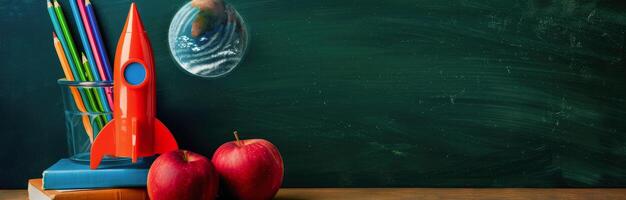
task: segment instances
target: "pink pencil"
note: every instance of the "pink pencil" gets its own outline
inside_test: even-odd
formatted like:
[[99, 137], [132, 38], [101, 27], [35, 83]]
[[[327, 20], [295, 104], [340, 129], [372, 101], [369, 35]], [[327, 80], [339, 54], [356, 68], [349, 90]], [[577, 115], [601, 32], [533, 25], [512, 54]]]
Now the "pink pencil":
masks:
[[106, 77], [105, 73], [103, 69], [102, 61], [100, 56], [100, 52], [98, 51], [94, 36], [90, 28], [90, 23], [85, 9], [85, 5], [83, 1], [84, 0], [76, 0], [78, 5], [82, 20], [88, 37], [91, 48], [94, 53], [94, 55], [98, 69], [102, 81], [103, 80], [107, 80]]
[[[88, 37], [91, 48], [94, 54], [95, 59], [100, 76], [101, 80], [109, 81], [106, 76], [102, 62], [99, 50], [98, 49], [95, 40], [95, 38], [91, 30], [91, 25], [86, 13], [85, 6], [83, 0], [75, 0], [77, 1], [82, 20], [85, 27], [86, 33]], [[107, 100], [110, 106], [113, 106], [113, 100], [112, 93], [109, 88], [106, 92], [107, 98]]]

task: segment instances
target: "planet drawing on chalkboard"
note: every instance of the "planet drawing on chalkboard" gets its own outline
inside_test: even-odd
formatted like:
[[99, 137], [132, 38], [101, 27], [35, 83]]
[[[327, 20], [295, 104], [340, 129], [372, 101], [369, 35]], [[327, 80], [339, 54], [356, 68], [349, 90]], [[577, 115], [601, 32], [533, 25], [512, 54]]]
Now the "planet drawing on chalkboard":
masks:
[[233, 70], [240, 62], [244, 56], [249, 38], [244, 21], [237, 11], [229, 4], [221, 0], [193, 0], [185, 5], [177, 12], [172, 21], [169, 28], [168, 39], [169, 46], [173, 57], [182, 69], [190, 74], [205, 78], [216, 78], [227, 74]]

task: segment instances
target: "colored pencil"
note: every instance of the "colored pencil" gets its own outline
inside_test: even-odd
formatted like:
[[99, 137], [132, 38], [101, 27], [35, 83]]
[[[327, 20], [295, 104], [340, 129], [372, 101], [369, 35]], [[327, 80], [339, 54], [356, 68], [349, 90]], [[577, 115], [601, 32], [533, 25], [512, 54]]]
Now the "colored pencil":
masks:
[[76, 28], [78, 31], [83, 47], [85, 53], [89, 63], [89, 67], [85, 67], [86, 72], [91, 75], [90, 81], [101, 81], [95, 62], [94, 55], [93, 55], [90, 47], [89, 40], [86, 34], [86, 30], [84, 29], [89, 29], [89, 26], [85, 26], [83, 23], [79, 9], [79, 8], [75, 0], [71, 0], [69, 1], [72, 13], [72, 14], [76, 24]]
[[[95, 95], [96, 105], [98, 105], [98, 110], [102, 112], [103, 111], [105, 110], [103, 102], [101, 99], [101, 97], [105, 97], [104, 95], [98, 96], [100, 95]], [[81, 54], [83, 67], [84, 65], [86, 69], [90, 68], [89, 67], [89, 63], [87, 58], [86, 57], [84, 52], [82, 53]], [[87, 73], [88, 77], [88, 81], [95, 81], [92, 76], [94, 76], [90, 73]], [[90, 71], [90, 70], [86, 70], [86, 71]]]
[[85, 4], [87, 14], [88, 14], [90, 22], [91, 22], [91, 29], [94, 35], [93, 35], [99, 50], [101, 56], [103, 67], [104, 70], [107, 78], [107, 80], [113, 80], [112, 71], [109, 58], [100, 32], [97, 20], [93, 6], [90, 1], [91, 0], [86, 0], [86, 6]]
[[[55, 33], [53, 31], [53, 37], [54, 45], [57, 55], [58, 55], [61, 66], [64, 73], [65, 79], [69, 81], [73, 81], [74, 79], [71, 69], [69, 68], [69, 64], [65, 56], [66, 56], [63, 49], [59, 39]], [[80, 106], [79, 109], [81, 109], [80, 107], [84, 107], [85, 106]]]
[[69, 49], [69, 53], [71, 57], [70, 62], [74, 62], [74, 66], [76, 67], [77, 75], [79, 75], [74, 77], [79, 81], [87, 81], [86, 77], [84, 73], [83, 67], [78, 56], [76, 49], [66, 21], [59, 3], [55, 0], [54, 3], [54, 7], [56, 15], [62, 31], [63, 33], [62, 37], [65, 37], [66, 42]]
[[[107, 53], [102, 40], [97, 21], [94, 14], [93, 7], [89, 0], [87, 0], [85, 5], [82, 0], [77, 0], [80, 10], [82, 18], [92, 50], [94, 53], [94, 55], [101, 79], [105, 81], [112, 81], [112, 76], [110, 70], [109, 61]], [[108, 102], [110, 107], [114, 106], [113, 105], [113, 93], [111, 88], [107, 88], [106, 93]]]
[[[60, 36], [62, 36], [57, 38], [60, 42], [63, 48], [64, 52], [69, 52], [69, 47], [68, 49], [67, 43], [64, 37], [63, 38], [63, 33], [58, 21], [54, 8], [52, 4], [49, 0], [47, 0], [47, 7], [56, 35]], [[72, 62], [69, 62], [69, 65], [73, 75], [75, 75], [73, 77], [77, 76], [78, 74], [74, 65], [76, 63]], [[66, 60], [72, 60], [71, 55], [67, 54], [65, 54], [66, 56]]]
[[85, 30], [87, 34], [87, 38], [89, 39], [89, 43], [95, 59], [99, 74], [100, 74], [100, 79], [103, 80], [109, 80], [105, 71], [104, 70], [102, 60], [102, 56], [100, 55], [100, 51], [98, 48], [97, 42], [93, 33], [92, 29], [93, 23], [89, 19], [89, 15], [85, 9], [85, 5], [82, 0], [75, 0], [78, 2], [78, 6], [80, 11], [80, 15], [82, 19], [85, 26]]
[[[61, 43], [59, 39], [53, 31], [54, 45], [65, 76], [66, 80], [70, 81], [74, 81], [74, 78], [65, 54]], [[70, 87], [70, 90], [77, 107], [79, 111], [85, 113], [86, 109], [78, 91], [75, 87]], [[91, 143], [93, 143], [93, 130], [88, 115], [82, 115], [82, 119], [83, 125]]]
[[[105, 98], [106, 98], [102, 89], [103, 88], [88, 88], [89, 92], [90, 90], [91, 92], [95, 101], [94, 104], [100, 112], [111, 112], [105, 107], [106, 105]], [[97, 119], [99, 120], [97, 121], [100, 129], [101, 128], [109, 121], [111, 117], [107, 115], [103, 117], [103, 116], [99, 115]], [[87, 59], [84, 53], [81, 53], [82, 59], [82, 63], [86, 68], [90, 67]]]

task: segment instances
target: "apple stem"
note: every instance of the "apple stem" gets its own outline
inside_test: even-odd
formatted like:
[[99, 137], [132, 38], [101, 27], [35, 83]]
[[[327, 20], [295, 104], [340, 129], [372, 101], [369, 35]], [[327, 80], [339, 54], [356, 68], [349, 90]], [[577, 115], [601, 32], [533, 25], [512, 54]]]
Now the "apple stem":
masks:
[[188, 162], [188, 151], [184, 150], [182, 151], [183, 153], [183, 160], [186, 162]]
[[239, 144], [240, 143], [239, 134], [238, 136], [238, 131], [234, 131], [234, 133], [233, 133], [236, 140], [236, 143]]

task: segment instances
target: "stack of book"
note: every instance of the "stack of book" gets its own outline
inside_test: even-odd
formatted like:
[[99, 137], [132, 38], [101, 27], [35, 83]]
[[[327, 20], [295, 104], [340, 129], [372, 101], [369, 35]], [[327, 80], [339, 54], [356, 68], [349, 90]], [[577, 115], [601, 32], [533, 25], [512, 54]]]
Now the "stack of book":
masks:
[[145, 187], [147, 179], [148, 170], [154, 158], [145, 158], [131, 165], [128, 161], [102, 163], [97, 170], [90, 170], [88, 163], [82, 163], [66, 159], [62, 159], [44, 171], [42, 179], [30, 179], [28, 185], [29, 200], [149, 200]]

